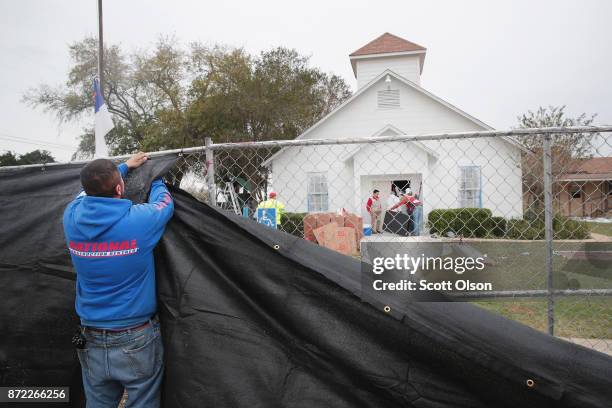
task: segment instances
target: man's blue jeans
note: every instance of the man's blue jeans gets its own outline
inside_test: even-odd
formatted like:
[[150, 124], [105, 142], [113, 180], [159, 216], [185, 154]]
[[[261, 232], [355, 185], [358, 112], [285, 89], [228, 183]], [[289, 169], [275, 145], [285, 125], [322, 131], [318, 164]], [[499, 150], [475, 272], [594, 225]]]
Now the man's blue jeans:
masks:
[[117, 332], [112, 331], [84, 329], [84, 335], [86, 339], [86, 345], [84, 349], [77, 349], [78, 356], [81, 364], [83, 382], [87, 403], [87, 408], [113, 408], [118, 406], [125, 388], [128, 395], [126, 407], [143, 408], [153, 407], [158, 408], [160, 403], [160, 387], [164, 367], [163, 360], [163, 347], [161, 339], [159, 322], [155, 318], [145, 327]]

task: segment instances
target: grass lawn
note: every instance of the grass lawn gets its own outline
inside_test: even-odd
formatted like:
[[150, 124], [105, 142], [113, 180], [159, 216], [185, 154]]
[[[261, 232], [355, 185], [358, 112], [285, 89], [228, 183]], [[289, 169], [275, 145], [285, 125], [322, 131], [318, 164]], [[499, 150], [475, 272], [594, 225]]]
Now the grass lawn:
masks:
[[[555, 298], [555, 335], [561, 337], [571, 337], [601, 339], [612, 339], [612, 297], [568, 297], [568, 298]], [[527, 325], [543, 332], [547, 332], [547, 303], [545, 299], [535, 299], [515, 298], [511, 299], [492, 300], [473, 302], [473, 303], [486, 309]]]
[[[531, 242], [515, 243], [509, 242], [505, 244], [493, 244], [483, 245], [479, 250], [487, 251], [489, 257], [496, 262], [489, 270], [493, 275], [501, 290], [524, 289], [546, 289], [545, 248], [544, 243]], [[572, 337], [596, 339], [612, 339], [612, 296], [586, 296], [582, 297], [555, 297], [555, 336]], [[612, 289], [612, 265], [609, 261], [569, 260], [555, 252], [553, 256], [553, 287], [560, 289], [566, 289], [571, 281], [581, 289]], [[547, 333], [547, 302], [545, 298], [517, 298], [482, 300], [474, 303], [486, 309], [522, 323]], [[553, 250], [562, 252], [573, 251], [608, 251], [612, 249], [612, 244], [590, 244], [566, 242], [555, 242]], [[608, 233], [612, 235], [612, 224], [597, 224], [609, 228]]]
[[589, 228], [591, 232], [597, 233], [608, 236], [612, 236], [612, 223], [605, 223], [587, 222]]
[[[546, 256], [545, 241], [501, 242], [489, 242], [470, 243], [472, 247], [482, 254], [486, 254], [490, 264], [482, 273], [472, 274], [468, 277], [480, 277], [494, 283], [494, 290], [547, 289]], [[612, 263], [608, 260], [597, 260], [580, 254], [612, 251], [612, 243], [589, 243], [558, 241], [553, 244], [553, 286], [557, 289], [612, 289]]]
[[[468, 256], [486, 256], [487, 265], [483, 271], [467, 271], [461, 276], [465, 279], [493, 283], [493, 290], [505, 291], [514, 290], [543, 290], [547, 288], [546, 251], [545, 241], [490, 240], [492, 241], [466, 241], [453, 249], [449, 245], [447, 250], [454, 254], [459, 251]], [[558, 289], [612, 289], [612, 262], [607, 258], [599, 258], [598, 254], [612, 251], [612, 242], [587, 242], [555, 241], [553, 245], [553, 288]], [[612, 339], [612, 296], [576, 296], [566, 297], [556, 296], [554, 312], [555, 322], [555, 335], [561, 337], [571, 337], [589, 339]], [[547, 301], [545, 297], [532, 298], [515, 297], [511, 298], [484, 299], [471, 302], [481, 307], [527, 325], [543, 332], [547, 332]], [[612, 224], [597, 224], [607, 228], [612, 236]], [[389, 247], [390, 253], [399, 253], [395, 248]]]

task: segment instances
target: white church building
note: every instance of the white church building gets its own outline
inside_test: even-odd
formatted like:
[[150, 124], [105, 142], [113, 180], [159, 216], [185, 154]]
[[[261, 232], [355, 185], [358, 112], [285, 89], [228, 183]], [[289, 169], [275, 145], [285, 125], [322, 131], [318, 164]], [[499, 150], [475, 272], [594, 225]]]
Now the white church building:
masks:
[[[403, 188], [409, 184], [414, 193], [420, 193], [425, 219], [432, 209], [443, 208], [476, 207], [489, 208], [495, 215], [509, 218], [522, 216], [520, 147], [511, 140], [503, 138], [447, 140], [286, 147], [263, 163], [271, 169], [271, 185], [289, 212], [336, 212], [340, 207], [364, 216], [364, 222], [369, 222], [364, 205], [374, 189], [378, 189], [385, 204], [393, 183]], [[357, 91], [346, 101], [302, 134], [296, 139], [333, 139], [491, 130], [491, 127], [428, 91], [420, 85], [426, 54], [426, 48], [390, 34], [386, 33], [350, 54], [349, 58], [357, 81]]]

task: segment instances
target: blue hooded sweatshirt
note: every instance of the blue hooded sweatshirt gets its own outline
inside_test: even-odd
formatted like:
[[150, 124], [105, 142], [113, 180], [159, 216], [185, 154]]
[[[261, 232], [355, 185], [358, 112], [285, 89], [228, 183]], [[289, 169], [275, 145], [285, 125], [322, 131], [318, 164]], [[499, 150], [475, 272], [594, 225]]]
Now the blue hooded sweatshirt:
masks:
[[[148, 203], [135, 205], [128, 199], [111, 198], [88, 196], [83, 192], [65, 208], [63, 221], [66, 240], [77, 275], [76, 288], [76, 311], [83, 325], [101, 328], [114, 329], [132, 327], [147, 321], [157, 311], [155, 273], [153, 251], [173, 213], [173, 201], [169, 192], [160, 178], [152, 182]], [[128, 166], [124, 163], [117, 167], [124, 179], [127, 174]]]

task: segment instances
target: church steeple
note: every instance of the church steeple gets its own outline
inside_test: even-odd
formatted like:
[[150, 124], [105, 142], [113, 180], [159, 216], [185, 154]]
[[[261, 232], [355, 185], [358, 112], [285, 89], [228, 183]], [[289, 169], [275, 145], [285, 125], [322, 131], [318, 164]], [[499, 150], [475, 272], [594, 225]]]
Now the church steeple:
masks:
[[411, 81], [420, 84], [420, 76], [422, 72], [426, 52], [426, 48], [389, 33], [385, 33], [349, 55], [354, 74], [357, 79], [358, 88], [360, 88], [385, 70], [389, 69]]

